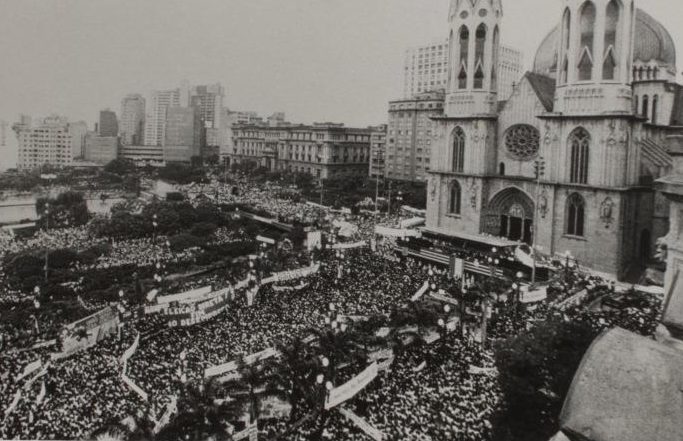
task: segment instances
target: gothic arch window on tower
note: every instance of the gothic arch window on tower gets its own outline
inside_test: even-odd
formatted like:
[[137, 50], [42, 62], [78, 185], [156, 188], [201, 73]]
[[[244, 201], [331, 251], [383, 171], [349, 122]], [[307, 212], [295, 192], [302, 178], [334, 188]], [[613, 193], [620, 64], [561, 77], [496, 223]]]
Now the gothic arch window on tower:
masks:
[[653, 79], [658, 79], [659, 69], [659, 68], [655, 66], [653, 69]]
[[581, 81], [587, 81], [592, 79], [593, 61], [593, 57], [594, 33], [596, 17], [596, 9], [594, 5], [591, 1], [586, 1], [581, 8], [580, 17], [580, 54], [578, 66], [578, 79]]
[[642, 108], [641, 115], [647, 119], [649, 118], [649, 97], [648, 95], [644, 95], [642, 99]]
[[638, 112], [639, 106], [638, 108], [639, 103], [639, 99], [638, 95], [635, 95], [634, 97], [634, 101], [633, 112], [636, 116], [638, 113]]
[[465, 133], [461, 127], [456, 127], [453, 132], [453, 140], [452, 163], [452, 172], [463, 172], [464, 167], [464, 163], [466, 142], [466, 137]]
[[484, 52], [487, 33], [487, 27], [482, 23], [477, 27], [475, 35], [475, 64], [474, 87], [476, 89], [483, 89], [484, 69]]
[[590, 136], [588, 132], [583, 128], [576, 128], [569, 137], [570, 155], [570, 183], [587, 184], [588, 174]]
[[568, 70], [569, 66], [568, 55], [571, 39], [571, 13], [568, 7], [567, 9], [566, 7], [563, 17], [562, 34], [563, 32], [563, 45], [561, 49], [561, 53], [563, 54], [563, 59], [561, 68], [560, 84], [566, 84], [568, 80]]
[[457, 181], [453, 181], [450, 186], [449, 193], [449, 197], [448, 210], [450, 214], [460, 215], [461, 211], [461, 187]]
[[619, 55], [618, 51], [619, 47], [618, 43], [618, 36], [620, 16], [620, 4], [618, 0], [612, 0], [607, 4], [606, 15], [604, 42], [605, 53], [603, 59], [603, 79], [608, 80], [612, 80], [616, 78]]
[[463, 25], [460, 29], [459, 34], [459, 64], [458, 87], [460, 89], [466, 89], [467, 87], [468, 55], [469, 57], [469, 31], [467, 27]]
[[577, 193], [573, 193], [567, 200], [567, 209], [566, 234], [569, 235], [583, 237], [584, 235], [585, 202], [582, 196]]
[[653, 97], [651, 117], [651, 123], [656, 124], [657, 117], [658, 105], [659, 98], [657, 94], [656, 93]]

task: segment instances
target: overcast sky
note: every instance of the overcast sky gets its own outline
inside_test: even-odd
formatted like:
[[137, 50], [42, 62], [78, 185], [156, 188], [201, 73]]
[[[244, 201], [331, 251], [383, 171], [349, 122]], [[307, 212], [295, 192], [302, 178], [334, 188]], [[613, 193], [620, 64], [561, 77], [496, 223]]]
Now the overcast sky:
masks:
[[[147, 97], [150, 90], [177, 87], [183, 78], [194, 84], [221, 82], [226, 89], [226, 106], [238, 110], [254, 110], [264, 114], [283, 110], [291, 122], [335, 121], [361, 126], [385, 122], [387, 101], [401, 96], [401, 75], [404, 49], [447, 36], [447, 0], [0, 0], [0, 119], [13, 122], [21, 112], [36, 116], [58, 113], [75, 120], [96, 121], [100, 109], [109, 107], [119, 113], [121, 98], [128, 93], [141, 93]], [[527, 68], [531, 65], [536, 49], [549, 30], [560, 20], [561, 0], [505, 0], [501, 41], [524, 51]], [[669, 29], [679, 48], [679, 60], [683, 60], [683, 3], [679, 0], [643, 0], [637, 3]]]

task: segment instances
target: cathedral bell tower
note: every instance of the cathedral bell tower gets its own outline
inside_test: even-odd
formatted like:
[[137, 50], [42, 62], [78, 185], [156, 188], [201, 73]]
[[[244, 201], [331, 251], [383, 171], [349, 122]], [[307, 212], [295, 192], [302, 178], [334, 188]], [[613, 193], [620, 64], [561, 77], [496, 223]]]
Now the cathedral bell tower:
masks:
[[446, 116], [453, 117], [495, 114], [497, 103], [497, 70], [499, 46], [499, 23], [502, 17], [502, 6], [500, 0], [451, 0], [449, 15], [449, 71], [446, 102]]
[[557, 51], [557, 62], [558, 70], [555, 100], [555, 112], [570, 114], [632, 113], [631, 72], [632, 68], [635, 13], [634, 0], [563, 0], [564, 5]]

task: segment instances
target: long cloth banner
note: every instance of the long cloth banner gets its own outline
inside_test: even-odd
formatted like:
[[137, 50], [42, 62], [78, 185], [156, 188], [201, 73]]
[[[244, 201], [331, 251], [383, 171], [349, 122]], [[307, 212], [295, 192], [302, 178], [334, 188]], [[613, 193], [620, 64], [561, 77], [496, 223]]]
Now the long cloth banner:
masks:
[[136, 351], [139, 344], [140, 336], [139, 331], [132, 345], [125, 351], [120, 360], [120, 363], [125, 363], [135, 352]]
[[350, 249], [361, 248], [367, 246], [367, 242], [365, 241], [358, 241], [360, 242], [350, 243], [338, 243], [332, 246], [331, 248], [337, 250]]
[[384, 438], [384, 434], [378, 429], [373, 426], [365, 420], [350, 410], [345, 408], [340, 408], [339, 411], [341, 414], [352, 422], [366, 434], [371, 438], [377, 441], [382, 441]]
[[408, 229], [388, 228], [390, 227], [375, 226], [375, 234], [388, 237], [401, 237], [403, 238], [408, 237], [421, 237], [420, 231]]
[[377, 377], [378, 373], [378, 365], [376, 361], [370, 365], [362, 372], [347, 382], [340, 386], [331, 390], [325, 404], [325, 409], [328, 410], [337, 406], [353, 397]]
[[[269, 348], [262, 351], [244, 357], [244, 363], [248, 365], [254, 364], [258, 362], [266, 360], [273, 357], [279, 356], [280, 352], [273, 348]], [[205, 371], [204, 377], [209, 378], [226, 373], [234, 371], [238, 368], [238, 361], [230, 361], [230, 362], [208, 368]]]
[[418, 290], [411, 298], [411, 302], [415, 302], [421, 298], [427, 291], [429, 288], [429, 283], [430, 282], [426, 281], [424, 283]]
[[165, 304], [173, 302], [186, 303], [192, 303], [198, 300], [203, 296], [212, 292], [212, 286], [206, 286], [182, 293], [164, 296], [160, 296], [156, 299], [158, 304]]
[[22, 394], [21, 393], [21, 389], [18, 389], [15, 395], [13, 400], [9, 406], [5, 411], [5, 418], [7, 418], [7, 416], [13, 412], [18, 405], [21, 399]]
[[158, 434], [161, 430], [164, 427], [170, 422], [171, 418], [178, 410], [177, 404], [178, 402], [178, 398], [175, 394], [171, 398], [171, 402], [168, 404], [164, 413], [155, 426], [153, 430], [153, 434]]
[[121, 377], [122, 381], [130, 388], [136, 393], [146, 402], [147, 402], [149, 397], [147, 393], [145, 392], [128, 377], [124, 372]]
[[272, 274], [270, 277], [262, 279], [261, 284], [267, 284], [277, 282], [283, 282], [297, 279], [306, 277], [311, 275], [317, 273], [320, 267], [320, 264], [316, 264], [311, 266], [288, 271], [281, 272]]
[[38, 370], [42, 365], [41, 361], [40, 359], [28, 364], [24, 369], [22, 374], [21, 374], [15, 379], [18, 381], [30, 375], [34, 372]]

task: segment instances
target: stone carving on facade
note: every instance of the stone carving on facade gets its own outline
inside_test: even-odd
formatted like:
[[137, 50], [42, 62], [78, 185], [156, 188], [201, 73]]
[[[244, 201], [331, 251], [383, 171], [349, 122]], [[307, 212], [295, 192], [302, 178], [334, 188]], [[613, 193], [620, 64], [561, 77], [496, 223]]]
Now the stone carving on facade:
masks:
[[541, 194], [539, 195], [538, 204], [539, 213], [544, 220], [548, 212], [548, 198], [546, 190], [543, 190]]
[[547, 146], [554, 142], [557, 142], [559, 139], [558, 135], [553, 132], [551, 125], [548, 121], [545, 122], [544, 131], [545, 131], [544, 142]]
[[432, 202], [434, 202], [436, 198], [437, 188], [437, 184], [436, 179], [431, 179], [430, 182], [430, 198]]
[[613, 218], [614, 203], [610, 197], [608, 197], [601, 203], [600, 214], [600, 218], [605, 225], [606, 228], [609, 228], [614, 219]]
[[475, 182], [473, 181], [470, 186], [469, 190], [470, 194], [470, 204], [472, 208], [476, 213], [477, 209], [477, 202], [478, 188]]

